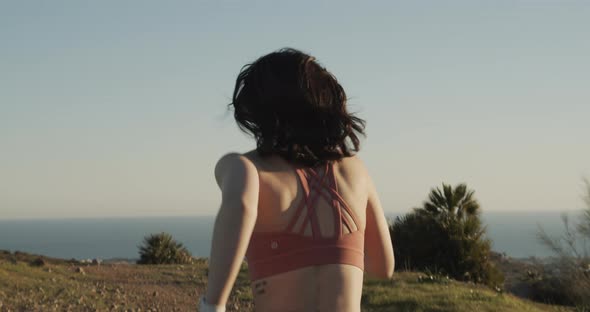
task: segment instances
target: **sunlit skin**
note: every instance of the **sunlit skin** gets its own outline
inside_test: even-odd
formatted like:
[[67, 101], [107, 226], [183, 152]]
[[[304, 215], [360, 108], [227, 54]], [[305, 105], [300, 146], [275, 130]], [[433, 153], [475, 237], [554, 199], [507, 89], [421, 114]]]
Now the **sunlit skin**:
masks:
[[[225, 306], [245, 255], [252, 232], [284, 230], [302, 196], [302, 189], [293, 170], [293, 166], [278, 156], [270, 156], [262, 158], [253, 151], [243, 154], [229, 154], [222, 157], [216, 165], [215, 175], [222, 194], [222, 202], [215, 222], [209, 268], [209, 277], [206, 301], [212, 304]], [[251, 285], [256, 311], [359, 311], [364, 272], [355, 266], [343, 264], [331, 264], [303, 268], [252, 281]], [[365, 229], [365, 272], [374, 278], [391, 278], [394, 268], [394, 256], [386, 220], [374, 185], [362, 161], [356, 156], [344, 158], [335, 165], [336, 180], [341, 195], [359, 219], [360, 227]], [[334, 220], [327, 203], [322, 200], [316, 205], [322, 236], [332, 235], [334, 228]], [[311, 235], [311, 230], [308, 226], [303, 235]]]

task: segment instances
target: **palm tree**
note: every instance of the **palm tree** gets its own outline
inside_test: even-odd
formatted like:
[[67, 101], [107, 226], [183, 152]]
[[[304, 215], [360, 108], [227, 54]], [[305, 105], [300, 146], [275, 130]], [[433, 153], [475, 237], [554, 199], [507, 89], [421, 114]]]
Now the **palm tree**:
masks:
[[429, 200], [424, 202], [422, 210], [428, 214], [436, 216], [442, 216], [455, 217], [460, 220], [464, 219], [466, 217], [478, 216], [480, 212], [480, 205], [474, 197], [474, 190], [468, 190], [466, 184], [459, 184], [453, 189], [450, 185], [443, 183], [442, 186], [442, 191], [440, 188], [432, 189], [429, 195]]
[[485, 283], [492, 286], [502, 285], [504, 277], [500, 271], [493, 266], [490, 260], [491, 242], [485, 235], [486, 229], [480, 219], [480, 206], [474, 196], [474, 191], [468, 189], [465, 184], [459, 184], [454, 188], [444, 183], [441, 188], [431, 189], [427, 199], [422, 206], [401, 217], [397, 217], [390, 229], [390, 234], [394, 248], [396, 263], [401, 263], [401, 267], [412, 270], [439, 272], [461, 280], [466, 280]]
[[167, 233], [163, 232], [158, 234], [151, 234], [148, 236], [144, 237], [143, 245], [139, 246], [140, 259], [136, 262], [139, 264], [187, 264], [192, 262], [192, 256], [188, 250], [180, 243], [173, 239], [173, 237]]

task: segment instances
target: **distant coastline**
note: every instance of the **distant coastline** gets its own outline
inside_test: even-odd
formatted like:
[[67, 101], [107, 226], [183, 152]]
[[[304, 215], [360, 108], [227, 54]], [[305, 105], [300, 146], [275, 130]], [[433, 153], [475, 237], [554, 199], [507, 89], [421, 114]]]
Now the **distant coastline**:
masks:
[[[77, 260], [98, 258], [106, 260], [115, 259], [126, 261], [134, 261], [137, 257], [137, 246], [146, 234], [164, 231], [170, 233], [181, 242], [197, 257], [209, 257], [210, 243], [215, 216], [152, 217], [43, 219], [22, 219], [0, 220], [0, 249], [26, 252], [60, 258]], [[487, 227], [487, 236], [493, 240], [493, 250], [516, 259], [525, 259], [531, 257], [543, 258], [551, 256], [551, 252], [536, 240], [537, 224], [543, 226], [547, 232], [553, 235], [561, 234], [563, 227], [560, 217], [563, 212], [524, 212], [493, 212], [483, 213], [482, 218]], [[400, 214], [388, 213], [387, 217], [392, 219]], [[573, 217], [576, 211], [567, 213]]]

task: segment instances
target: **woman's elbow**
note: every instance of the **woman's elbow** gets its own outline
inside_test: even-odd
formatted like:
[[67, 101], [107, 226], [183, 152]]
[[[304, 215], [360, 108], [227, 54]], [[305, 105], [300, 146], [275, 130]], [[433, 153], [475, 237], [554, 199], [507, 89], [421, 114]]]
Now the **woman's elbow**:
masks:
[[390, 279], [393, 277], [395, 268], [395, 259], [393, 255], [391, 259], [386, 266], [383, 271], [381, 278], [386, 279]]
[[393, 277], [395, 269], [395, 260], [387, 271], [386, 273], [386, 277], [387, 279], [391, 279]]
[[369, 274], [374, 278], [379, 279], [386, 279], [384, 280], [391, 279], [393, 276], [393, 270], [382, 270], [384, 271], [377, 272], [373, 272], [373, 274]]
[[383, 269], [379, 274], [379, 278], [382, 279], [390, 279], [393, 277], [394, 273], [394, 264], [391, 265]]
[[394, 262], [392, 262], [387, 264], [383, 264], [373, 267], [366, 266], [366, 271], [370, 277], [378, 279], [390, 279], [393, 277], [394, 273], [395, 266]]
[[393, 254], [392, 258], [391, 273], [391, 275], [393, 275], [395, 270], [395, 257]]

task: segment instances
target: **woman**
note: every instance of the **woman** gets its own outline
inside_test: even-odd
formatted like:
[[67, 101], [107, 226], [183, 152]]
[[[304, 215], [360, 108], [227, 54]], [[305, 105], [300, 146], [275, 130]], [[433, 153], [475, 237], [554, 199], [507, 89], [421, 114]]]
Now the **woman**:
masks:
[[243, 154], [230, 153], [222, 157], [216, 165], [215, 176], [222, 193], [222, 203], [215, 222], [209, 266], [208, 287], [205, 297], [200, 298], [201, 311], [223, 311], [244, 257], [247, 261], [256, 311], [359, 311], [364, 272], [375, 278], [391, 278], [394, 270], [394, 255], [386, 221], [377, 193], [364, 165], [354, 153], [359, 150], [358, 134], [364, 134], [364, 121], [347, 112], [345, 92], [336, 79], [311, 56], [293, 49], [283, 49], [264, 56], [244, 67], [237, 78], [232, 104], [236, 121], [242, 130], [253, 135], [256, 140], [256, 149]]

